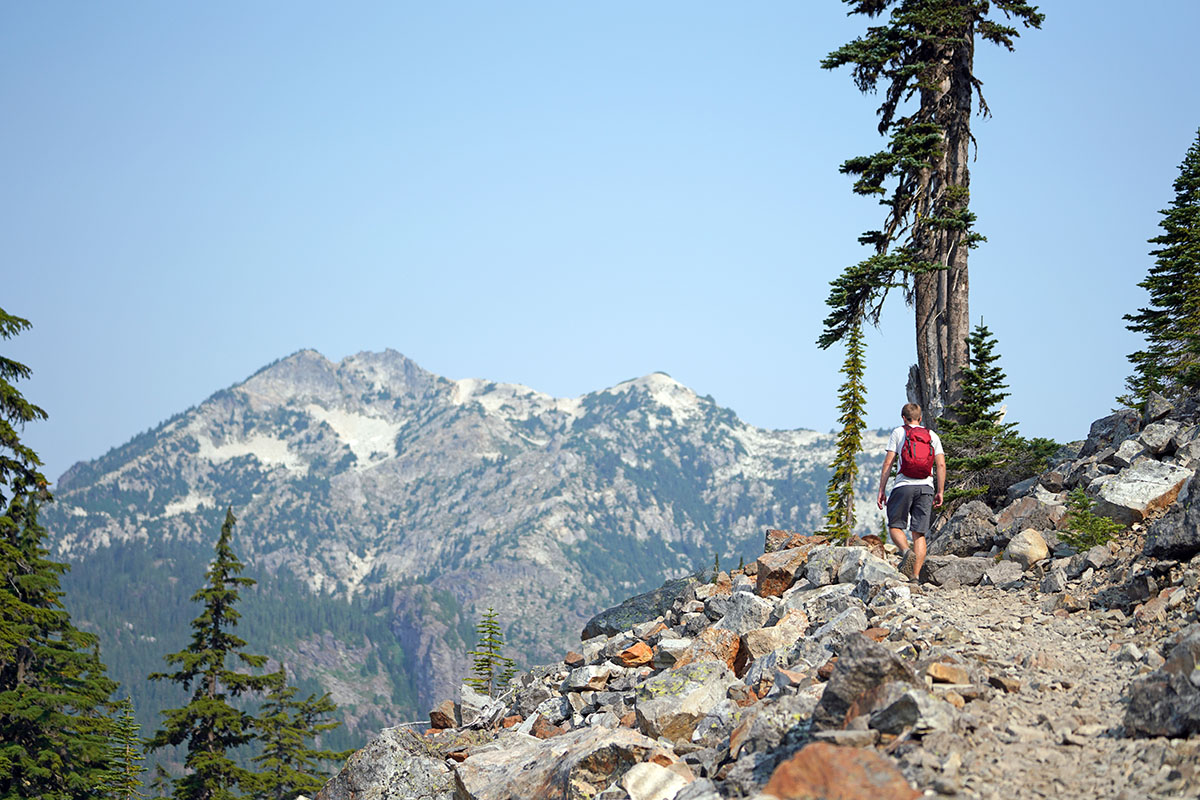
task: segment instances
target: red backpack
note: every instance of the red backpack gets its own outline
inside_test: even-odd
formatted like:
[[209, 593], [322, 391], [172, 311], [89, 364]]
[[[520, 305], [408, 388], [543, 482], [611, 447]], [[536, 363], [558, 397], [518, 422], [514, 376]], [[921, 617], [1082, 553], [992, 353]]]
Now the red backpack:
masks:
[[922, 480], [931, 476], [934, 462], [934, 449], [930, 432], [927, 428], [915, 426], [905, 426], [905, 440], [901, 449], [901, 458], [900, 473], [910, 478]]

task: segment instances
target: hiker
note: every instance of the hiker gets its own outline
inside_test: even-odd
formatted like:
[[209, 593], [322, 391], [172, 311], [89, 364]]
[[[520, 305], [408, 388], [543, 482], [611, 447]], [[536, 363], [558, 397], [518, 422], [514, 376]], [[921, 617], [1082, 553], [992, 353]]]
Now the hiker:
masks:
[[[915, 403], [906, 403], [901, 410], [903, 425], [893, 430], [889, 439], [879, 485], [878, 507], [882, 509], [886, 502], [889, 534], [901, 553], [900, 572], [911, 581], [918, 578], [926, 556], [926, 535], [929, 531], [933, 508], [942, 506], [946, 471], [943, 447], [937, 434], [921, 425], [923, 409]], [[896, 455], [900, 454], [900, 465], [889, 498], [884, 491]], [[907, 527], [913, 538], [911, 549], [905, 531]], [[933, 473], [936, 465], [936, 492]]]

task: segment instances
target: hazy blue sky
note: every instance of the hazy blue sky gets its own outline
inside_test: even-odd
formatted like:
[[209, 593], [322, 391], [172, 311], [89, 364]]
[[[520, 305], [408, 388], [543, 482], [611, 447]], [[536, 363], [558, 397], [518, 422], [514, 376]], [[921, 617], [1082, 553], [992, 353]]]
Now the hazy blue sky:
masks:
[[[20, 389], [52, 417], [25, 430], [52, 478], [289, 353], [310, 346], [333, 358], [392, 347], [439, 375], [518, 382], [558, 396], [573, 396], [662, 369], [760, 427], [832, 429], [842, 351], [817, 351], [828, 280], [865, 255], [855, 237], [880, 222], [881, 208], [852, 194], [839, 162], [878, 148], [874, 97], [858, 94], [847, 72], [819, 70], [821, 57], [865, 29], [837, 0], [758, 2], [363, 2], [318, 4], [290, 2], [5, 3], [0, 10], [0, 89], [3, 190], [0, 196], [1, 307], [32, 320], [35, 330], [1, 346], [36, 372]], [[993, 328], [1011, 384], [1010, 415], [1026, 433], [1071, 440], [1111, 407], [1127, 373], [1126, 354], [1140, 346], [1120, 317], [1143, 304], [1148, 245], [1200, 116], [1195, 50], [1200, 2], [1160, 0], [1137, 7], [1107, 0], [1044, 2], [1045, 28], [1024, 33], [1014, 54], [981, 44], [976, 63], [994, 118], [975, 121], [979, 158], [972, 166], [973, 205], [988, 243], [971, 256], [972, 315]], [[913, 348], [911, 313], [896, 296], [881, 328], [869, 335], [870, 424], [894, 425]]]

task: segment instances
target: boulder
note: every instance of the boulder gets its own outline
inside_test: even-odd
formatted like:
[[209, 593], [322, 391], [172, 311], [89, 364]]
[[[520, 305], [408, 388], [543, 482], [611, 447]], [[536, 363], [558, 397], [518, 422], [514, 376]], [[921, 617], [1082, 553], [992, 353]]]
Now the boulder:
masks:
[[758, 558], [756, 562], [756, 593], [764, 597], [781, 595], [794, 584], [798, 576], [802, 576], [810, 553], [814, 546], [808, 547], [800, 547], [769, 552]]
[[789, 647], [805, 634], [809, 624], [807, 616], [801, 610], [790, 610], [774, 626], [750, 631], [742, 635], [740, 649], [742, 663], [750, 664], [770, 652]]
[[1110, 517], [1128, 526], [1140, 521], [1150, 514], [1168, 507], [1174, 501], [1185, 484], [1192, 476], [1192, 471], [1181, 467], [1153, 461], [1142, 461], [1102, 482], [1094, 493], [1090, 485], [1088, 494], [1095, 494], [1095, 512]]
[[501, 700], [492, 698], [488, 695], [479, 692], [467, 684], [461, 684], [460, 689], [459, 716], [461, 721], [461, 725], [465, 727], [487, 727], [501, 718], [507, 709], [506, 704]]
[[[728, 698], [715, 705], [697, 724], [691, 738], [691, 742], [702, 747], [719, 747], [728, 743], [730, 732], [744, 719], [756, 712], [752, 706], [741, 706], [732, 699]], [[737, 683], [731, 689], [738, 688]]]
[[615, 661], [625, 667], [636, 667], [648, 664], [652, 661], [653, 653], [650, 647], [644, 642], [638, 641], [614, 656]]
[[614, 671], [609, 665], [588, 665], [570, 671], [560, 687], [564, 691], [574, 691], [599, 690], [604, 688]]
[[841, 652], [845, 640], [852, 635], [861, 633], [870, 626], [861, 601], [857, 606], [853, 606], [844, 611], [811, 633], [811, 639], [819, 643], [827, 649], [836, 654]]
[[736, 679], [732, 672], [723, 664], [711, 661], [704, 661], [685, 665], [652, 677], [639, 685], [636, 691], [635, 708], [639, 728], [647, 735], [655, 738], [664, 737], [679, 742], [688, 742], [697, 724], [712, 708], [725, 699], [728, 688]]
[[430, 726], [434, 729], [448, 729], [457, 726], [457, 715], [454, 703], [450, 700], [444, 700], [432, 709], [429, 713]]
[[626, 792], [631, 800], [672, 800], [690, 781], [681, 774], [654, 762], [641, 762], [630, 767], [620, 779], [619, 784]]
[[1144, 677], [1134, 681], [1130, 689], [1130, 699], [1125, 718], [1126, 732], [1140, 736], [1186, 737], [1200, 732], [1200, 624], [1192, 624], [1180, 637], [1169, 653], [1166, 661], [1159, 669]]
[[914, 800], [924, 793], [913, 788], [891, 762], [872, 750], [838, 746], [823, 742], [815, 742], [807, 745], [788, 760], [778, 766], [763, 790], [765, 794], [784, 800], [800, 800], [804, 798], [836, 798], [840, 800]]
[[1151, 524], [1148, 530], [1144, 551], [1146, 555], [1166, 559], [1185, 560], [1200, 552], [1200, 500], [1196, 500], [1200, 492], [1192, 490], [1185, 502], [1174, 507], [1166, 514]]
[[505, 733], [493, 742], [471, 750], [467, 759], [454, 767], [456, 800], [507, 800], [511, 798], [544, 798], [548, 800], [564, 800], [594, 796], [617, 782], [634, 765], [644, 761], [659, 748], [658, 743], [630, 729], [593, 726], [543, 740], [520, 732]]
[[676, 600], [688, 591], [698, 580], [696, 575], [668, 581], [658, 588], [627, 600], [617, 606], [601, 612], [587, 622], [581, 635], [582, 640], [587, 640], [600, 635], [613, 635], [628, 630], [638, 623], [649, 621], [666, 614]]
[[954, 708], [948, 702], [936, 698], [922, 687], [916, 687], [900, 682], [892, 682], [885, 685], [882, 692], [883, 698], [876, 703], [877, 707], [869, 716], [869, 727], [884, 733], [899, 734], [906, 728], [919, 735], [940, 731], [951, 731], [956, 717]]
[[854, 597], [855, 586], [850, 584], [840, 584], [828, 585], [817, 588], [809, 588], [807, 584], [803, 588], [795, 587], [783, 596], [776, 614], [781, 616], [792, 610], [799, 610], [804, 612], [812, 625], [820, 626], [853, 605], [860, 605], [861, 601]]
[[809, 584], [814, 587], [818, 587], [836, 583], [839, 566], [847, 548], [835, 546], [820, 546], [815, 548], [810, 552], [805, 568], [805, 576]]
[[886, 648], [861, 634], [853, 634], [846, 638], [831, 676], [813, 715], [814, 726], [820, 729], [843, 728], [849, 719], [867, 711], [873, 699], [872, 695], [884, 684], [890, 681], [898, 681], [915, 686], [922, 685], [912, 669]]
[[1060, 498], [1038, 487], [1034, 494], [1020, 498], [997, 513], [994, 518], [996, 526], [996, 540], [1006, 541], [1019, 532], [1031, 528], [1037, 530], [1055, 530], [1066, 515], [1066, 507]]
[[424, 800], [453, 800], [454, 779], [443, 758], [432, 751], [427, 742], [406, 727], [386, 728], [365, 746], [353, 754], [339, 773], [326, 783], [316, 796], [316, 800], [408, 800], [415, 797]]
[[985, 570], [983, 577], [980, 581], [981, 585], [991, 585], [1002, 587], [1020, 580], [1023, 576], [1024, 570], [1020, 563], [1014, 561], [1002, 560]]
[[1128, 437], [1138, 433], [1141, 428], [1141, 414], [1131, 409], [1122, 409], [1114, 413], [1093, 422], [1090, 427], [1089, 434], [1080, 451], [1079, 457], [1084, 458], [1097, 453], [1107, 447], [1115, 446]]
[[872, 553], [865, 547], [846, 548], [846, 553], [838, 565], [837, 580], [839, 584], [855, 584], [863, 581], [872, 586], [877, 586], [888, 580], [900, 582], [904, 580], [903, 576], [886, 561]]
[[828, 539], [819, 535], [806, 535], [801, 533], [781, 530], [767, 530], [765, 535], [764, 548], [764, 553], [770, 553], [782, 550], [803, 547], [809, 545], [825, 543]]
[[740, 648], [740, 636], [733, 631], [709, 627], [701, 631], [682, 652], [677, 654], [674, 664], [675, 668], [695, 663], [708, 662], [718, 662], [732, 670], [737, 662]]
[[980, 501], [971, 501], [960, 507], [940, 530], [934, 533], [928, 543], [928, 551], [930, 556], [939, 555], [969, 556], [977, 552], [988, 550], [992, 545], [996, 526], [992, 520], [993, 512], [986, 504]]
[[1183, 426], [1178, 421], [1165, 421], [1151, 424], [1144, 428], [1136, 439], [1153, 455], [1160, 456], [1170, 453], [1174, 449], [1173, 440]]
[[938, 586], [973, 586], [978, 584], [986, 570], [995, 564], [994, 559], [987, 557], [978, 557], [962, 558], [955, 556], [931, 556], [926, 561], [921, 574], [921, 579]]
[[654, 650], [652, 664], [655, 668], [660, 669], [673, 666], [681, 655], [691, 646], [693, 640], [684, 638], [664, 639], [660, 641]]
[[1155, 422], [1169, 416], [1176, 411], [1173, 404], [1157, 392], [1151, 391], [1148, 395], [1145, 403], [1143, 407], [1143, 423], [1147, 424]]
[[724, 615], [713, 627], [722, 630], [728, 630], [740, 635], [763, 627], [767, 621], [775, 607], [771, 601], [747, 592], [740, 592], [732, 595]]
[[1121, 468], [1124, 468], [1132, 465], [1140, 458], [1148, 457], [1149, 451], [1138, 439], [1134, 438], [1125, 440], [1117, 449], [1112, 459], [1112, 463]]
[[1048, 557], [1050, 552], [1045, 540], [1037, 530], [1031, 529], [1026, 529], [1012, 538], [1006, 547], [1003, 558], [1020, 563], [1023, 569], [1027, 570], [1035, 563]]

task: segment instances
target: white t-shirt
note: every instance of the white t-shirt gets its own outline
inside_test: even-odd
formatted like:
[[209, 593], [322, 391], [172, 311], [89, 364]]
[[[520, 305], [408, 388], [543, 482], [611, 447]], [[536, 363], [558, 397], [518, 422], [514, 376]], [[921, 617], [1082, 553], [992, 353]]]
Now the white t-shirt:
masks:
[[[889, 438], [886, 449], [889, 452], [896, 453], [898, 458], [897, 467], [903, 459], [902, 450], [906, 436], [905, 427], [901, 426], [894, 429]], [[923, 479], [912, 478], [899, 472], [893, 478], [893, 488], [908, 485], [924, 485], [934, 489], [934, 475], [936, 471], [936, 463], [929, 476]], [[940, 438], [936, 432], [929, 431], [935, 455], [944, 455], [943, 447]]]

